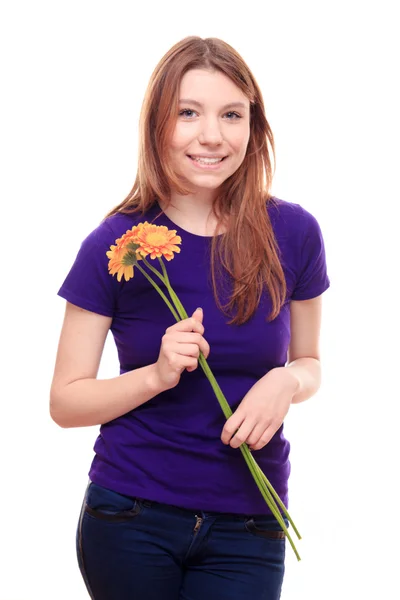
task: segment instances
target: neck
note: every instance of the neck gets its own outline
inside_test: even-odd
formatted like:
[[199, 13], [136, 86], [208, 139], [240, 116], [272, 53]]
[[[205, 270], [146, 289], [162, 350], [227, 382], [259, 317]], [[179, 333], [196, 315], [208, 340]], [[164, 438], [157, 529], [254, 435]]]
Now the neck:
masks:
[[199, 235], [213, 236], [218, 222], [212, 212], [212, 203], [215, 196], [215, 190], [202, 190], [197, 193], [184, 196], [171, 192], [170, 203], [167, 205], [159, 202], [160, 206], [165, 213], [174, 223], [192, 233]]

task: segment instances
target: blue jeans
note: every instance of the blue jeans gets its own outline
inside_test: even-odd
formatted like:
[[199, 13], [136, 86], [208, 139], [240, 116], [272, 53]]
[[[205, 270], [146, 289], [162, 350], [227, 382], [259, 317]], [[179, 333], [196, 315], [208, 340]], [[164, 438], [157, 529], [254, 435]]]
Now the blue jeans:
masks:
[[250, 516], [187, 510], [164, 504], [126, 496], [89, 482], [83, 502], [76, 535], [76, 542], [79, 568], [91, 598], [98, 600], [279, 600], [284, 573], [285, 539], [279, 525], [273, 516]]

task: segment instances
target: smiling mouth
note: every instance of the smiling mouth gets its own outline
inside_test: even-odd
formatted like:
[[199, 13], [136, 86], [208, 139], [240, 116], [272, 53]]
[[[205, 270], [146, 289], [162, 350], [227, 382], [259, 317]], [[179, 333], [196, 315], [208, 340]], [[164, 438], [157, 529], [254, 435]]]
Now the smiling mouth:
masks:
[[221, 158], [219, 157], [212, 158], [211, 156], [210, 158], [204, 157], [198, 157], [190, 155], [186, 155], [193, 161], [201, 163], [201, 164], [214, 165], [218, 164], [225, 160], [226, 156]]

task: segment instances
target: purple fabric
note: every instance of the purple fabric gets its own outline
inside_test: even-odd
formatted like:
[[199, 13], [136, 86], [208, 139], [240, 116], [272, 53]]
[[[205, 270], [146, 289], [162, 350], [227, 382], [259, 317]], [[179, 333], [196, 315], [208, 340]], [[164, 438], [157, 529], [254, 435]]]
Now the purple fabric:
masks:
[[[248, 514], [270, 513], [239, 450], [223, 445], [220, 438], [225, 419], [209, 382], [200, 367], [192, 373], [184, 372], [177, 387], [160, 394], [141, 406], [101, 427], [94, 447], [95, 455], [88, 475], [92, 481], [121, 493], [184, 507], [213, 511]], [[267, 207], [279, 247], [288, 288], [286, 301], [277, 318], [268, 324], [265, 319], [272, 306], [268, 294], [264, 293], [257, 311], [249, 322], [241, 326], [226, 325], [227, 318], [218, 310], [214, 299], [209, 271], [209, 254], [212, 238], [192, 234], [174, 225], [164, 213], [153, 222], [175, 230], [182, 237], [181, 252], [170, 262], [165, 261], [171, 283], [189, 315], [200, 305], [204, 311], [205, 337], [212, 348], [208, 362], [233, 411], [253, 384], [271, 369], [285, 365], [290, 337], [290, 300], [303, 300], [319, 296], [329, 287], [323, 237], [316, 218], [298, 204], [277, 199]], [[106, 252], [116, 239], [138, 222], [152, 221], [160, 210], [156, 204], [145, 216], [116, 214], [98, 226], [83, 242], [71, 269], [58, 293], [61, 297], [80, 307], [113, 318], [111, 327], [118, 353], [121, 373], [156, 362], [162, 337], [167, 327], [175, 322], [164, 301], [137, 269], [130, 282], [120, 281], [108, 274]], [[283, 424], [268, 444], [253, 455], [287, 507], [290, 444], [284, 437]]]

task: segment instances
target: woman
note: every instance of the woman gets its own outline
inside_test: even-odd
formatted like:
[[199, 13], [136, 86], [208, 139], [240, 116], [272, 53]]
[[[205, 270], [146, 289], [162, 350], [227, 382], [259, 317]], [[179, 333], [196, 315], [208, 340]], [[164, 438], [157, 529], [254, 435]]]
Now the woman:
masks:
[[[51, 392], [51, 416], [62, 427], [101, 425], [77, 530], [78, 562], [90, 596], [98, 600], [245, 600], [279, 599], [284, 575], [285, 536], [261, 495], [238, 448], [246, 442], [284, 503], [288, 506], [289, 444], [283, 433], [283, 421], [292, 403], [302, 402], [315, 394], [320, 384], [319, 338], [322, 293], [329, 287], [322, 234], [316, 218], [300, 206], [271, 196], [273, 137], [265, 115], [261, 92], [247, 65], [233, 48], [217, 38], [187, 37], [170, 49], [158, 64], [150, 80], [142, 108], [138, 172], [132, 191], [83, 242], [75, 261], [59, 292], [67, 301]], [[163, 300], [138, 268], [125, 279], [126, 266], [118, 261], [116, 241], [133, 227], [146, 222], [167, 227], [176, 243], [181, 242], [181, 252], [168, 262], [169, 280], [191, 317], [176, 323]], [[95, 379], [108, 330], [112, 330], [120, 360], [120, 376], [106, 380]], [[204, 354], [234, 413], [226, 422], [208, 380], [197, 366], [200, 351]], [[157, 242], [165, 257], [171, 249], [165, 240]]]

